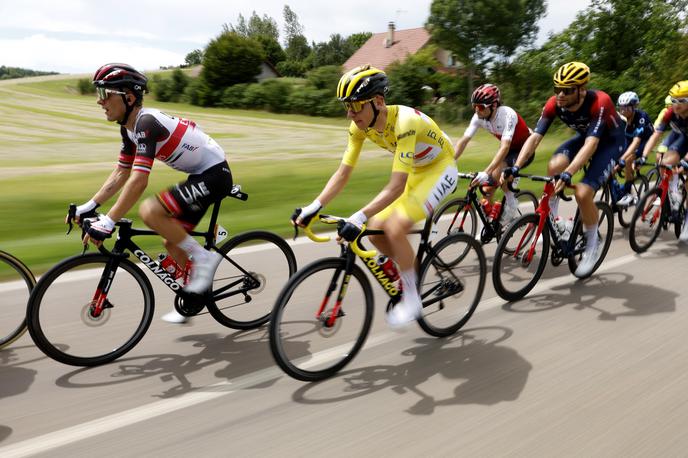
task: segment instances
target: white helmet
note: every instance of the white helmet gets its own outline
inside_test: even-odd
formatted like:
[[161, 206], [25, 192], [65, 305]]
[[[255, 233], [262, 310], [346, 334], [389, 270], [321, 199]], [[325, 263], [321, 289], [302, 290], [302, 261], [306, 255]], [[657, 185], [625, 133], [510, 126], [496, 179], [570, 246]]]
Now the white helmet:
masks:
[[638, 95], [632, 91], [628, 91], [621, 94], [618, 99], [617, 106], [637, 106], [640, 101]]

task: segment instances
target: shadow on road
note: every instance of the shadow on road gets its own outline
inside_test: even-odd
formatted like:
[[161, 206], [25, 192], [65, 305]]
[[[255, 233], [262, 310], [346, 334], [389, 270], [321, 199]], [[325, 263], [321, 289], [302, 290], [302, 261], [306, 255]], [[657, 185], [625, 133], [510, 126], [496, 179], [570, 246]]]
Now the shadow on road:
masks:
[[[502, 308], [508, 312], [529, 313], [547, 311], [566, 306], [572, 306], [577, 310], [589, 309], [599, 312], [599, 320], [615, 320], [620, 317], [635, 317], [674, 312], [676, 308], [676, 300], [679, 296], [676, 292], [660, 288], [650, 284], [640, 283], [630, 274], [618, 272], [606, 272], [585, 280], [572, 282], [571, 284], [555, 286], [549, 292], [530, 296], [519, 302], [507, 303]], [[605, 309], [605, 305], [622, 300], [623, 310], [615, 312]], [[609, 308], [618, 308], [617, 304]]]
[[[267, 329], [262, 328], [254, 331], [237, 332], [224, 336], [215, 333], [190, 335], [179, 338], [178, 341], [191, 343], [192, 347], [199, 350], [195, 353], [185, 355], [177, 354], [167, 354], [147, 355], [123, 358], [107, 365], [93, 368], [82, 368], [59, 377], [55, 384], [64, 388], [77, 388], [98, 387], [130, 382], [154, 376], [167, 383], [169, 387], [154, 397], [169, 398], [207, 387], [203, 386], [194, 387], [188, 376], [209, 366], [221, 365], [214, 375], [220, 378], [233, 379], [273, 366], [273, 361], [269, 354], [267, 339]], [[272, 386], [277, 377], [268, 384]], [[173, 385], [169, 386], [169, 382], [177, 382]]]
[[[388, 388], [401, 395], [412, 395], [419, 399], [405, 410], [412, 415], [431, 415], [437, 407], [472, 404], [489, 405], [517, 399], [525, 386], [532, 366], [513, 349], [499, 344], [510, 337], [512, 333], [511, 329], [500, 327], [479, 327], [465, 330], [448, 339], [416, 338], [417, 345], [405, 350], [400, 354], [414, 358], [409, 362], [395, 366], [374, 366], [345, 371], [330, 379], [322, 382], [307, 384], [295, 391], [292, 397], [296, 402], [308, 404], [333, 403], [361, 397]], [[453, 396], [439, 399], [425, 392], [421, 386], [432, 377], [439, 375], [445, 379], [461, 381], [453, 391]]]
[[[20, 359], [17, 354], [18, 348], [11, 348], [0, 351], [0, 399], [21, 394], [27, 391], [35, 380], [37, 371], [23, 367], [19, 367]], [[4, 425], [0, 425], [0, 442], [6, 440], [13, 432], [12, 428]]]

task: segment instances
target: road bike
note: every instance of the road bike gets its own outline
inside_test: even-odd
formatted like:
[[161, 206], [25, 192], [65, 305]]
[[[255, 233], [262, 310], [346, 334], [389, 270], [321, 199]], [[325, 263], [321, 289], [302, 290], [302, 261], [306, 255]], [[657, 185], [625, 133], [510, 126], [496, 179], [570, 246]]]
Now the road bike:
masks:
[[[439, 235], [443, 236], [455, 233], [465, 233], [475, 238], [478, 227], [478, 219], [482, 224], [480, 240], [483, 244], [489, 243], [493, 238], [499, 241], [504, 230], [510, 221], [504, 221], [505, 196], [499, 203], [495, 203], [499, 209], [494, 215], [486, 213], [484, 206], [480, 202], [478, 195], [478, 189], [482, 192], [482, 188], [478, 186], [472, 186], [468, 188], [466, 196], [454, 198], [441, 205], [433, 215], [433, 221], [436, 225]], [[538, 201], [534, 193], [527, 191], [519, 191], [514, 195], [519, 203], [518, 211], [520, 216], [525, 213], [529, 213], [537, 209]], [[478, 173], [459, 173], [458, 178], [473, 181]]]
[[[502, 236], [495, 253], [492, 276], [495, 289], [499, 296], [508, 301], [515, 301], [522, 298], [532, 290], [542, 275], [551, 249], [551, 261], [554, 266], [559, 266], [566, 258], [571, 273], [575, 273], [586, 247], [586, 239], [584, 235], [583, 226], [578, 208], [572, 221], [570, 234], [566, 235], [559, 229], [559, 225], [552, 220], [549, 202], [554, 193], [554, 183], [559, 177], [528, 175], [519, 175], [535, 181], [545, 182], [544, 192], [537, 209], [534, 213], [524, 215], [513, 222]], [[611, 208], [605, 202], [595, 201], [598, 211], [598, 236], [603, 246], [601, 254], [590, 274], [580, 278], [588, 277], [597, 270], [605, 257], [613, 236], [613, 216]], [[563, 200], [570, 201], [571, 197], [559, 194]]]
[[620, 225], [624, 228], [628, 228], [636, 205], [640, 197], [648, 188], [648, 179], [640, 173], [636, 173], [631, 184], [629, 192], [633, 200], [627, 205], [619, 205], [618, 202], [621, 198], [620, 191], [623, 187], [615, 177], [624, 178], [623, 169], [619, 165], [615, 165], [613, 171], [600, 189], [599, 199], [609, 205], [613, 213], [616, 213]]
[[[80, 254], [61, 261], [41, 277], [31, 295], [27, 310], [28, 327], [35, 344], [48, 356], [62, 363], [79, 366], [94, 366], [110, 362], [129, 352], [144, 336], [153, 318], [154, 306], [154, 290], [142, 267], [130, 259], [131, 254], [174, 294], [174, 304], [177, 311], [184, 316], [196, 316], [205, 308], [213, 318], [223, 325], [235, 329], [253, 329], [268, 322], [272, 305], [279, 289], [296, 270], [296, 259], [289, 245], [280, 237], [270, 232], [252, 231], [239, 234], [218, 245], [227, 231], [217, 224], [221, 200], [213, 204], [208, 230], [204, 232], [191, 231], [190, 235], [204, 237], [204, 248], [217, 251], [223, 258], [215, 274], [211, 288], [204, 294], [186, 294], [181, 283], [131, 239], [140, 236], [158, 236], [153, 230], [132, 228], [132, 220], [122, 219], [116, 223], [118, 235], [111, 252], [101, 245], [98, 253]], [[249, 197], [236, 184], [228, 195], [244, 201]]]
[[36, 282], [35, 277], [27, 266], [17, 258], [10, 254], [0, 250], [0, 291], [3, 306], [0, 310], [0, 350], [6, 347], [21, 337], [26, 331], [26, 305], [30, 293]]
[[[358, 256], [388, 297], [387, 311], [401, 300], [403, 292], [401, 284], [395, 280], [395, 272], [381, 266], [374, 250], [367, 251], [359, 245], [362, 237], [384, 233], [380, 230], [365, 229], [354, 242], [341, 246], [339, 257], [329, 257], [314, 261], [301, 269], [289, 280], [280, 293], [271, 314], [269, 330], [271, 352], [278, 365], [291, 377], [304, 381], [317, 381], [333, 376], [354, 358], [365, 342], [373, 320], [374, 302], [373, 290], [364, 270], [355, 263]], [[452, 234], [431, 244], [432, 220], [428, 217], [422, 230], [412, 230], [412, 234], [421, 234], [416, 260], [419, 267], [418, 289], [423, 305], [422, 315], [417, 322], [428, 335], [439, 337], [452, 335], [464, 326], [475, 310], [482, 296], [487, 272], [485, 255], [479, 242], [467, 234]], [[320, 214], [318, 220], [326, 224], [343, 224], [344, 219]], [[305, 233], [314, 241], [325, 242], [330, 238], [313, 235], [309, 225]]]
[[662, 229], [667, 230], [670, 223], [674, 225], [674, 235], [679, 238], [685, 218], [685, 204], [686, 200], [685, 179], [683, 174], [679, 175], [679, 185], [680, 197], [673, 204], [669, 195], [670, 182], [674, 173], [672, 166], [660, 165], [661, 177], [658, 185], [651, 188], [642, 196], [634, 212], [629, 229], [629, 242], [632, 249], [639, 254], [645, 251], [654, 243]]

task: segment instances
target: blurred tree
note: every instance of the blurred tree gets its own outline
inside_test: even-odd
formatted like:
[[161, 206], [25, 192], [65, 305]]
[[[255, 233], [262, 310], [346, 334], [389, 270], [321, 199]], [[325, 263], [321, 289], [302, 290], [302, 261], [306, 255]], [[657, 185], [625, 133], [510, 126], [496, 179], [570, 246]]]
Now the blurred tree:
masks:
[[255, 40], [242, 36], [235, 32], [225, 31], [209, 43], [205, 51], [201, 76], [211, 90], [223, 89], [234, 84], [254, 81], [256, 76], [260, 74], [262, 62], [266, 59], [262, 46]]

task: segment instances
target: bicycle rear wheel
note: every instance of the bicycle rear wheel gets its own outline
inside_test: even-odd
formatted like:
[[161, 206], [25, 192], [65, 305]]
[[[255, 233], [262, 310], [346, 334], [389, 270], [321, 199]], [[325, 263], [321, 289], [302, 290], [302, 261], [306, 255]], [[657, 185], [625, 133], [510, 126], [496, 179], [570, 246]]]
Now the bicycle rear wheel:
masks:
[[36, 282], [32, 273], [20, 260], [6, 252], [0, 250], [0, 295], [2, 295], [2, 306], [0, 310], [0, 349], [5, 348], [18, 339], [26, 332], [26, 306], [30, 293]]
[[477, 232], [478, 222], [476, 211], [467, 199], [463, 198], [455, 198], [445, 203], [434, 213], [432, 217], [438, 233], [438, 239], [451, 234], [460, 233], [464, 233], [474, 238]]
[[[98, 253], [93, 253], [69, 258], [59, 263], [42, 276], [32, 292], [27, 309], [28, 329], [35, 343], [47, 356], [65, 364], [80, 366], [95, 366], [110, 362], [129, 352], [144, 336], [153, 318], [154, 304], [153, 290], [145, 274], [129, 259], [117, 259], [115, 269], [111, 268], [114, 258]], [[102, 277], [111, 284], [102, 312], [95, 317], [93, 306], [94, 298], [98, 295]]]
[[625, 228], [629, 227], [637, 203], [648, 188], [648, 181], [643, 175], [636, 174], [632, 183], [630, 193], [633, 197], [635, 203], [624, 207], [618, 207], [618, 220], [620, 225]]
[[637, 205], [629, 227], [629, 242], [631, 247], [635, 252], [640, 253], [646, 251], [654, 242], [661, 231], [664, 218], [664, 210], [660, 202], [662, 192], [660, 188], [654, 187], [644, 194]]
[[229, 240], [219, 248], [219, 252], [228, 257], [222, 260], [215, 274], [213, 282], [213, 300], [207, 303], [208, 310], [215, 320], [225, 326], [235, 329], [254, 329], [266, 323], [269, 319], [271, 311], [280, 290], [297, 269], [296, 259], [289, 245], [279, 235], [262, 231], [253, 231], [237, 235]]
[[[419, 276], [419, 290], [423, 303], [423, 313], [417, 322], [425, 332], [435, 337], [444, 337], [453, 334], [466, 324], [480, 302], [484, 288], [487, 271], [486, 259], [482, 247], [478, 241], [466, 234], [454, 234], [444, 238], [430, 249], [430, 253], [423, 262]], [[455, 253], [463, 253], [460, 262], [452, 263], [457, 258]]]
[[[317, 381], [333, 376], [353, 359], [364, 343], [372, 324], [374, 300], [371, 286], [360, 267], [354, 265], [347, 285], [342, 286], [346, 260], [342, 258], [326, 258], [312, 263], [300, 270], [289, 280], [280, 293], [271, 315], [269, 331], [271, 352], [278, 365], [291, 377], [304, 381]], [[343, 287], [346, 294], [342, 302], [338, 304], [338, 295]]]
[[495, 289], [498, 295], [507, 301], [515, 301], [521, 299], [534, 288], [542, 274], [547, 262], [550, 246], [550, 235], [547, 227], [544, 228], [539, 240], [535, 241], [535, 234], [540, 218], [538, 214], [532, 213], [525, 215], [514, 221], [503, 235], [497, 247], [493, 264], [492, 277]]
[[[609, 205], [600, 201], [595, 202], [598, 209], [598, 226], [597, 235], [604, 245], [600, 256], [590, 274], [584, 277], [577, 278], [586, 278], [593, 274], [599, 267], [603, 261], [609, 249], [613, 237], [614, 227], [613, 213]], [[568, 265], [572, 274], [576, 271], [586, 247], [586, 240], [583, 226], [579, 211], [576, 212], [576, 220], [570, 238], [574, 237], [575, 242], [573, 252], [568, 258]]]

